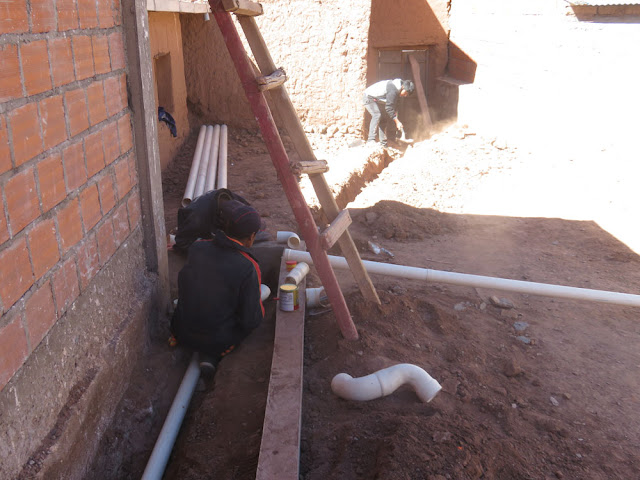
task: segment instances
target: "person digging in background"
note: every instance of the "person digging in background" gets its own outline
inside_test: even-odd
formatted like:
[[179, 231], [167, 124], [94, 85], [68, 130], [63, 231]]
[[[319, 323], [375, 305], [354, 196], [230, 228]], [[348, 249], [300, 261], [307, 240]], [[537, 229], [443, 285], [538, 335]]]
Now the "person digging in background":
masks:
[[254, 208], [236, 200], [228, 200], [222, 204], [220, 212], [225, 231], [217, 230], [212, 240], [197, 240], [189, 247], [187, 261], [178, 276], [179, 298], [171, 322], [171, 331], [177, 342], [200, 353], [200, 367], [205, 376], [212, 375], [219, 360], [238, 346], [263, 320], [265, 311], [261, 299], [261, 273], [258, 263], [249, 250], [262, 224], [260, 216]]
[[370, 86], [365, 90], [363, 99], [365, 107], [372, 117], [370, 122], [368, 135], [367, 144], [375, 143], [376, 135], [377, 130], [380, 142], [385, 148], [387, 145], [387, 137], [385, 133], [385, 127], [389, 118], [394, 121], [396, 129], [403, 132], [403, 126], [397, 115], [398, 97], [406, 97], [411, 95], [415, 91], [415, 87], [412, 81], [397, 78], [392, 80], [384, 80], [376, 83]]

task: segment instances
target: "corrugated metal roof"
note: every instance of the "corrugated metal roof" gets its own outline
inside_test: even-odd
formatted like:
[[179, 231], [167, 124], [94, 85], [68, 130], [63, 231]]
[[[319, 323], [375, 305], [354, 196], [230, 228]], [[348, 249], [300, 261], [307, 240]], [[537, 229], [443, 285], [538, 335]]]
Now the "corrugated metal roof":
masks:
[[640, 5], [640, 3], [638, 0], [632, 1], [623, 1], [619, 0], [615, 1], [598, 0], [576, 0], [572, 1], [568, 1], [571, 5], [582, 6], [605, 6], [628, 5]]

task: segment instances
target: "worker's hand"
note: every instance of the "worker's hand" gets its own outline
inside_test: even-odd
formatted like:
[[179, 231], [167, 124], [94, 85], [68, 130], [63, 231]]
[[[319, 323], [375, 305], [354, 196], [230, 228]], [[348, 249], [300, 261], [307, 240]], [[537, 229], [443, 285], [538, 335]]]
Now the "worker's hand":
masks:
[[403, 125], [397, 118], [396, 121], [395, 121], [397, 129], [402, 132], [403, 130]]

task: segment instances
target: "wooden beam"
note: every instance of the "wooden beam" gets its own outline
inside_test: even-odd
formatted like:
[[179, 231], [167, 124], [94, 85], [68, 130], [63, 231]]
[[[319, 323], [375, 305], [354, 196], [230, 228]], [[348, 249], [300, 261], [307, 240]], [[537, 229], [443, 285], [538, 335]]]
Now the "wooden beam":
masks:
[[270, 90], [277, 87], [281, 86], [287, 79], [286, 72], [281, 68], [277, 68], [272, 74], [264, 76], [257, 77], [256, 80], [258, 84], [258, 88], [262, 91]]
[[431, 129], [432, 125], [432, 121], [430, 115], [427, 102], [424, 88], [422, 84], [420, 74], [419, 65], [413, 54], [409, 54], [409, 60], [411, 67], [416, 90], [424, 122], [427, 129]]
[[[306, 278], [298, 284], [299, 300], [299, 309], [291, 312], [277, 310], [273, 353], [270, 379], [262, 433], [262, 438], [256, 475], [256, 480], [299, 480], [300, 433], [301, 427], [303, 376], [304, 328], [306, 292]], [[284, 257], [281, 262], [279, 285], [283, 283], [287, 273]]]
[[[300, 160], [305, 161], [317, 160], [302, 126], [300, 120], [287, 92], [286, 87], [283, 85], [271, 91], [274, 106], [283, 122]], [[380, 300], [367, 272], [364, 267], [357, 249], [349, 231], [345, 230], [338, 243], [363, 296], [366, 300], [381, 304]], [[260, 70], [264, 72], [273, 72], [276, 68], [267, 47], [254, 19], [250, 17], [237, 17], [243, 30]], [[330, 223], [336, 218], [340, 211], [323, 174], [316, 174], [309, 177], [325, 215]]]
[[263, 8], [261, 4], [250, 0], [221, 0], [224, 10], [228, 12], [233, 13], [237, 15], [248, 16], [257, 16], [263, 14]]
[[322, 242], [325, 249], [328, 250], [337, 242], [347, 228], [351, 225], [352, 221], [348, 210], [343, 210], [338, 215], [324, 231], [321, 235]]
[[326, 160], [313, 160], [311, 161], [302, 161], [292, 164], [292, 170], [297, 174], [306, 174], [308, 175], [324, 173], [330, 170]]

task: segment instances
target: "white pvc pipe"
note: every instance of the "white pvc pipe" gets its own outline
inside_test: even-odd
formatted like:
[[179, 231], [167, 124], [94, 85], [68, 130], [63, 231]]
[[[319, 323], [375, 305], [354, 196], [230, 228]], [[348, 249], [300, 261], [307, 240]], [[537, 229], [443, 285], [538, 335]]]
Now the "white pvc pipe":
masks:
[[142, 476], [142, 480], [160, 480], [167, 465], [168, 459], [178, 434], [181, 425], [189, 405], [190, 401], [200, 375], [199, 358], [197, 353], [194, 353], [173, 402]]
[[227, 188], [227, 162], [228, 140], [228, 132], [227, 125], [222, 124], [220, 128], [220, 139], [219, 160], [218, 164], [217, 189], [223, 188]]
[[182, 202], [182, 206], [185, 207], [190, 204], [194, 197], [193, 195], [197, 176], [200, 164], [207, 127], [206, 125], [202, 125], [199, 132], [195, 151], [185, 191]]
[[276, 241], [279, 243], [286, 243], [290, 249], [297, 249], [300, 245], [300, 238], [296, 233], [288, 231], [278, 231], [276, 234]]
[[305, 277], [309, 272], [310, 268], [308, 264], [304, 262], [299, 262], [287, 275], [285, 279], [286, 283], [298, 285]]
[[305, 292], [306, 306], [310, 308], [319, 307], [327, 307], [329, 304], [327, 295], [326, 295], [324, 287], [318, 287], [316, 288], [307, 288]]
[[[522, 281], [507, 279], [433, 270], [422, 268], [362, 260], [363, 264], [368, 273], [386, 275], [422, 281], [501, 290], [529, 294], [598, 302], [629, 306], [640, 307], [640, 295], [556, 285]], [[285, 249], [284, 254], [285, 260], [303, 261], [313, 265], [311, 255], [307, 252]], [[330, 263], [335, 269], [349, 269], [348, 265], [344, 257], [329, 256]]]
[[200, 196], [204, 193], [204, 188], [206, 179], [206, 175], [210, 160], [211, 146], [213, 134], [213, 126], [209, 125], [208, 124], [205, 137], [202, 156], [194, 190], [194, 199]]
[[218, 156], [220, 141], [220, 125], [214, 125], [213, 127], [210, 153], [203, 192], [205, 193], [215, 189], [216, 176], [218, 160]]
[[422, 402], [427, 403], [431, 401], [442, 388], [439, 383], [428, 374], [424, 369], [412, 364], [399, 364], [378, 371], [364, 377], [354, 378], [344, 372], [335, 376], [331, 383], [332, 391], [337, 395], [347, 400], [366, 401], [376, 399], [391, 394], [403, 384], [410, 384]]
[[271, 293], [271, 292], [270, 288], [266, 285], [265, 284], [261, 284], [260, 286], [260, 290], [261, 300], [263, 302], [268, 298]]

